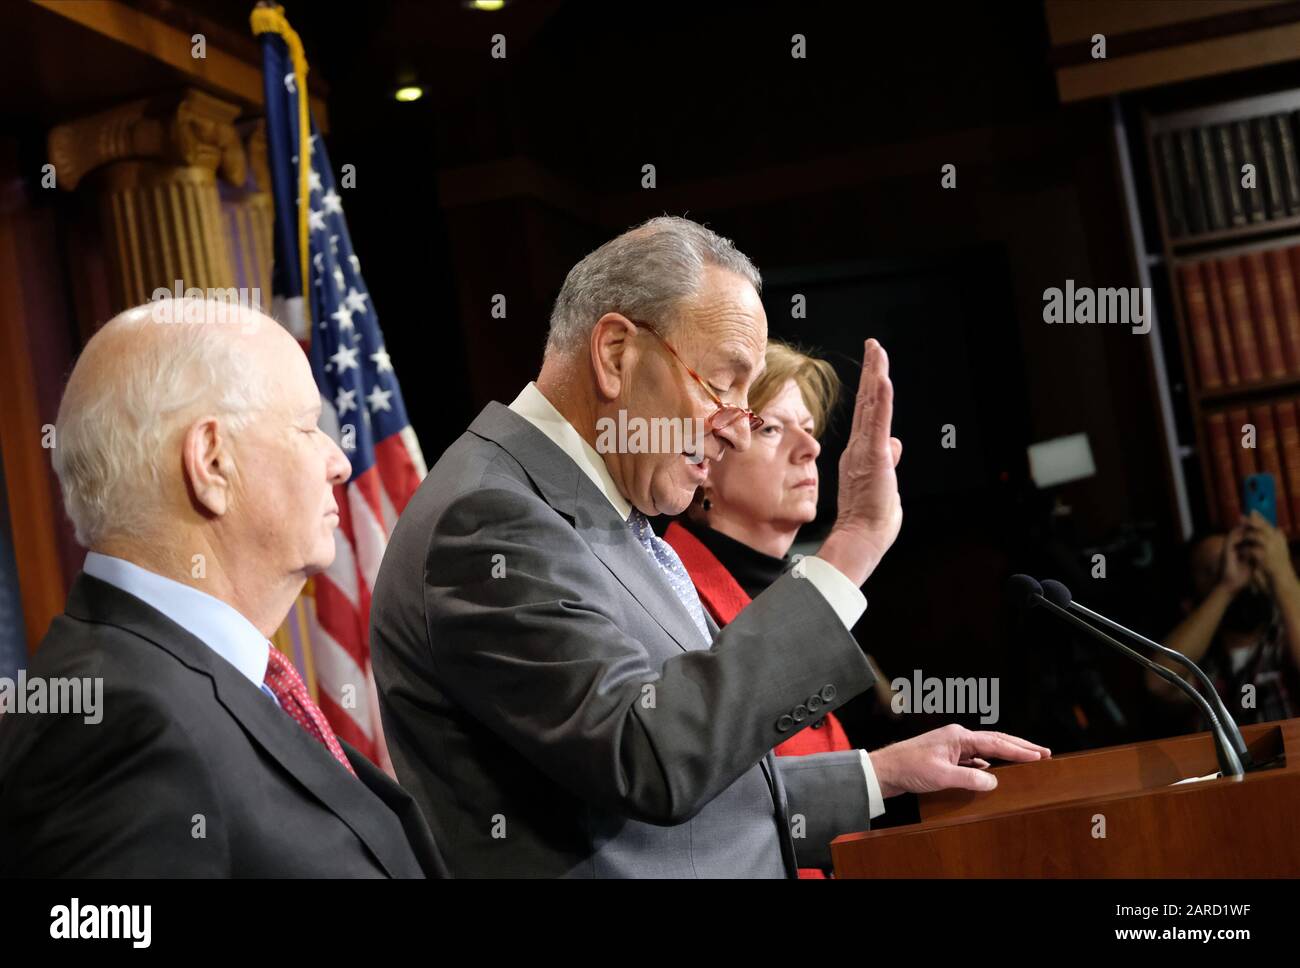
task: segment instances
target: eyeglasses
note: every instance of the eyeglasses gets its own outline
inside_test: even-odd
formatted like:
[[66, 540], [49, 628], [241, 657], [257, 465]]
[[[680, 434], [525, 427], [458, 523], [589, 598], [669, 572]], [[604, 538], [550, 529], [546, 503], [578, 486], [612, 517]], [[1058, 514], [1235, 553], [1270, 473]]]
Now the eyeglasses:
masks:
[[706, 427], [711, 431], [721, 430], [732, 426], [742, 419], [746, 419], [750, 433], [757, 431], [764, 423], [763, 418], [748, 409], [727, 404], [718, 397], [698, 374], [684, 361], [672, 345], [665, 339], [649, 324], [634, 320], [630, 320], [636, 325], [645, 329], [664, 345], [691, 377], [701, 388], [717, 408], [706, 420]]

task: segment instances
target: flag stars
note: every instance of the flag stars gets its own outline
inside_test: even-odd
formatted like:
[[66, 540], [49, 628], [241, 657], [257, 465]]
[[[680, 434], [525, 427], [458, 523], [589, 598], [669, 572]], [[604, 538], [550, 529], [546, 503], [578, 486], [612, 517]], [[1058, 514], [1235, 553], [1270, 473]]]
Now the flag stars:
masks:
[[374, 362], [378, 373], [393, 372], [390, 355], [388, 354], [384, 345], [381, 345], [378, 351], [370, 355], [370, 360]]
[[350, 288], [345, 300], [348, 307], [355, 313], [364, 313], [366, 310], [366, 301], [369, 295], [360, 292], [354, 288]]
[[342, 214], [341, 198], [332, 188], [322, 196], [322, 205], [326, 213]]
[[311, 192], [318, 192], [322, 191], [322, 181], [319, 173], [314, 168], [309, 171], [309, 188]]
[[354, 331], [355, 327], [352, 318], [352, 310], [345, 304], [340, 304], [338, 308], [330, 317], [338, 323], [340, 334], [345, 330]]
[[341, 386], [335, 399], [335, 406], [338, 416], [341, 417], [350, 411], [354, 411], [358, 409], [356, 399], [357, 389], [344, 390]]
[[357, 348], [340, 345], [337, 351], [329, 358], [337, 367], [340, 374], [349, 369], [360, 369], [357, 359], [359, 352]]
[[369, 404], [371, 411], [376, 412], [380, 410], [391, 411], [391, 406], [388, 399], [392, 396], [392, 391], [382, 390], [377, 384], [366, 398]]
[[331, 250], [331, 255], [337, 256], [338, 248], [338, 241], [341, 236], [335, 235], [330, 235], [329, 242]]
[[326, 225], [323, 211], [316, 209], [312, 209], [309, 214], [309, 224], [311, 232], [320, 231], [326, 231]]
[[297, 92], [296, 85], [296, 79], [295, 74], [291, 71], [284, 76], [283, 81], [284, 86], [287, 92], [292, 94]]
[[333, 270], [333, 279], [339, 292], [343, 292], [346, 288], [346, 281], [341, 268], [336, 265]]

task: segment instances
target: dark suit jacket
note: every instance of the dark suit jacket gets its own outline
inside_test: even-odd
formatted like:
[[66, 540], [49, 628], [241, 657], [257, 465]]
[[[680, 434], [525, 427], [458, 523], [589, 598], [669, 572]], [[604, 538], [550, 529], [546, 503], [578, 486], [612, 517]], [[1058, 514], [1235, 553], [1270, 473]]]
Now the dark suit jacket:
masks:
[[446, 869], [415, 803], [395, 782], [344, 743], [358, 778], [350, 775], [271, 699], [210, 648], [149, 605], [113, 586], [83, 573], [76, 578], [63, 615], [55, 619], [31, 663], [27, 677], [102, 677], [102, 722], [87, 725], [82, 714], [23, 713], [0, 716], [0, 876], [130, 875], [412, 877], [444, 875]]
[[805, 579], [787, 575], [761, 595], [708, 645], [658, 568], [599, 489], [569, 456], [522, 417], [494, 402], [439, 460], [402, 514], [385, 554], [373, 595], [371, 642], [386, 734], [400, 781], [419, 800], [455, 875], [722, 877], [793, 876], [796, 865], [825, 866], [832, 837], [868, 827], [868, 797], [858, 751], [776, 759], [769, 751], [814, 711], [835, 709], [874, 681], [862, 652], [822, 594]]

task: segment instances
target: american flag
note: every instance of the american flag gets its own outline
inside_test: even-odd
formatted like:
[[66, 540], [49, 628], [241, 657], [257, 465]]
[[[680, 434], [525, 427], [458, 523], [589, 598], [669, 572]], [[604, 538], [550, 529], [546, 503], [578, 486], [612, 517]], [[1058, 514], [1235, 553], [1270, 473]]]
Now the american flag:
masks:
[[[306, 348], [323, 403], [321, 427], [341, 445], [352, 464], [351, 480], [335, 489], [340, 515], [334, 564], [313, 578], [276, 642], [294, 660], [335, 732], [384, 768], [392, 771], [383, 739], [368, 640], [371, 592], [386, 544], [399, 515], [427, 471], [408, 419], [390, 356], [348, 232], [341, 198], [325, 146], [306, 109], [306, 66], [298, 39], [277, 9], [258, 8], [252, 24], [262, 40], [268, 153], [276, 208], [272, 313], [296, 335]], [[304, 130], [309, 130], [306, 171], [299, 168]]]

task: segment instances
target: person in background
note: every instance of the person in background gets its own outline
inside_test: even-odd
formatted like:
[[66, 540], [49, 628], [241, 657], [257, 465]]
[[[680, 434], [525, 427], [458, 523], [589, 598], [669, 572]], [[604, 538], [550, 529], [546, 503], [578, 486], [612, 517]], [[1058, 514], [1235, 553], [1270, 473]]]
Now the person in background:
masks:
[[[768, 340], [764, 368], [750, 393], [751, 408], [764, 419], [748, 450], [727, 455], [726, 460], [715, 463], [687, 513], [668, 527], [664, 536], [680, 557], [704, 606], [721, 628], [795, 564], [797, 557], [788, 554], [801, 527], [816, 518], [819, 483], [817, 463], [821, 437], [840, 391], [840, 382], [831, 364], [775, 340]], [[804, 755], [854, 749], [836, 715], [810, 710], [807, 725], [773, 750], [779, 756]], [[870, 656], [866, 656], [876, 676], [874, 691], [884, 715], [890, 715], [891, 690]], [[825, 876], [819, 868], [801, 868], [800, 877], [817, 878]]]
[[[1285, 534], [1271, 525], [1257, 510], [1226, 534], [1209, 534], [1189, 543], [1190, 575], [1196, 603], [1184, 602], [1186, 617], [1163, 639], [1166, 646], [1181, 652], [1203, 667], [1238, 723], [1266, 722], [1300, 715], [1300, 689], [1296, 674], [1300, 664], [1300, 582], [1293, 567]], [[1148, 672], [1148, 690], [1163, 698], [1181, 701], [1181, 694], [1169, 683]], [[1156, 660], [1182, 674], [1183, 670], [1157, 655]]]

